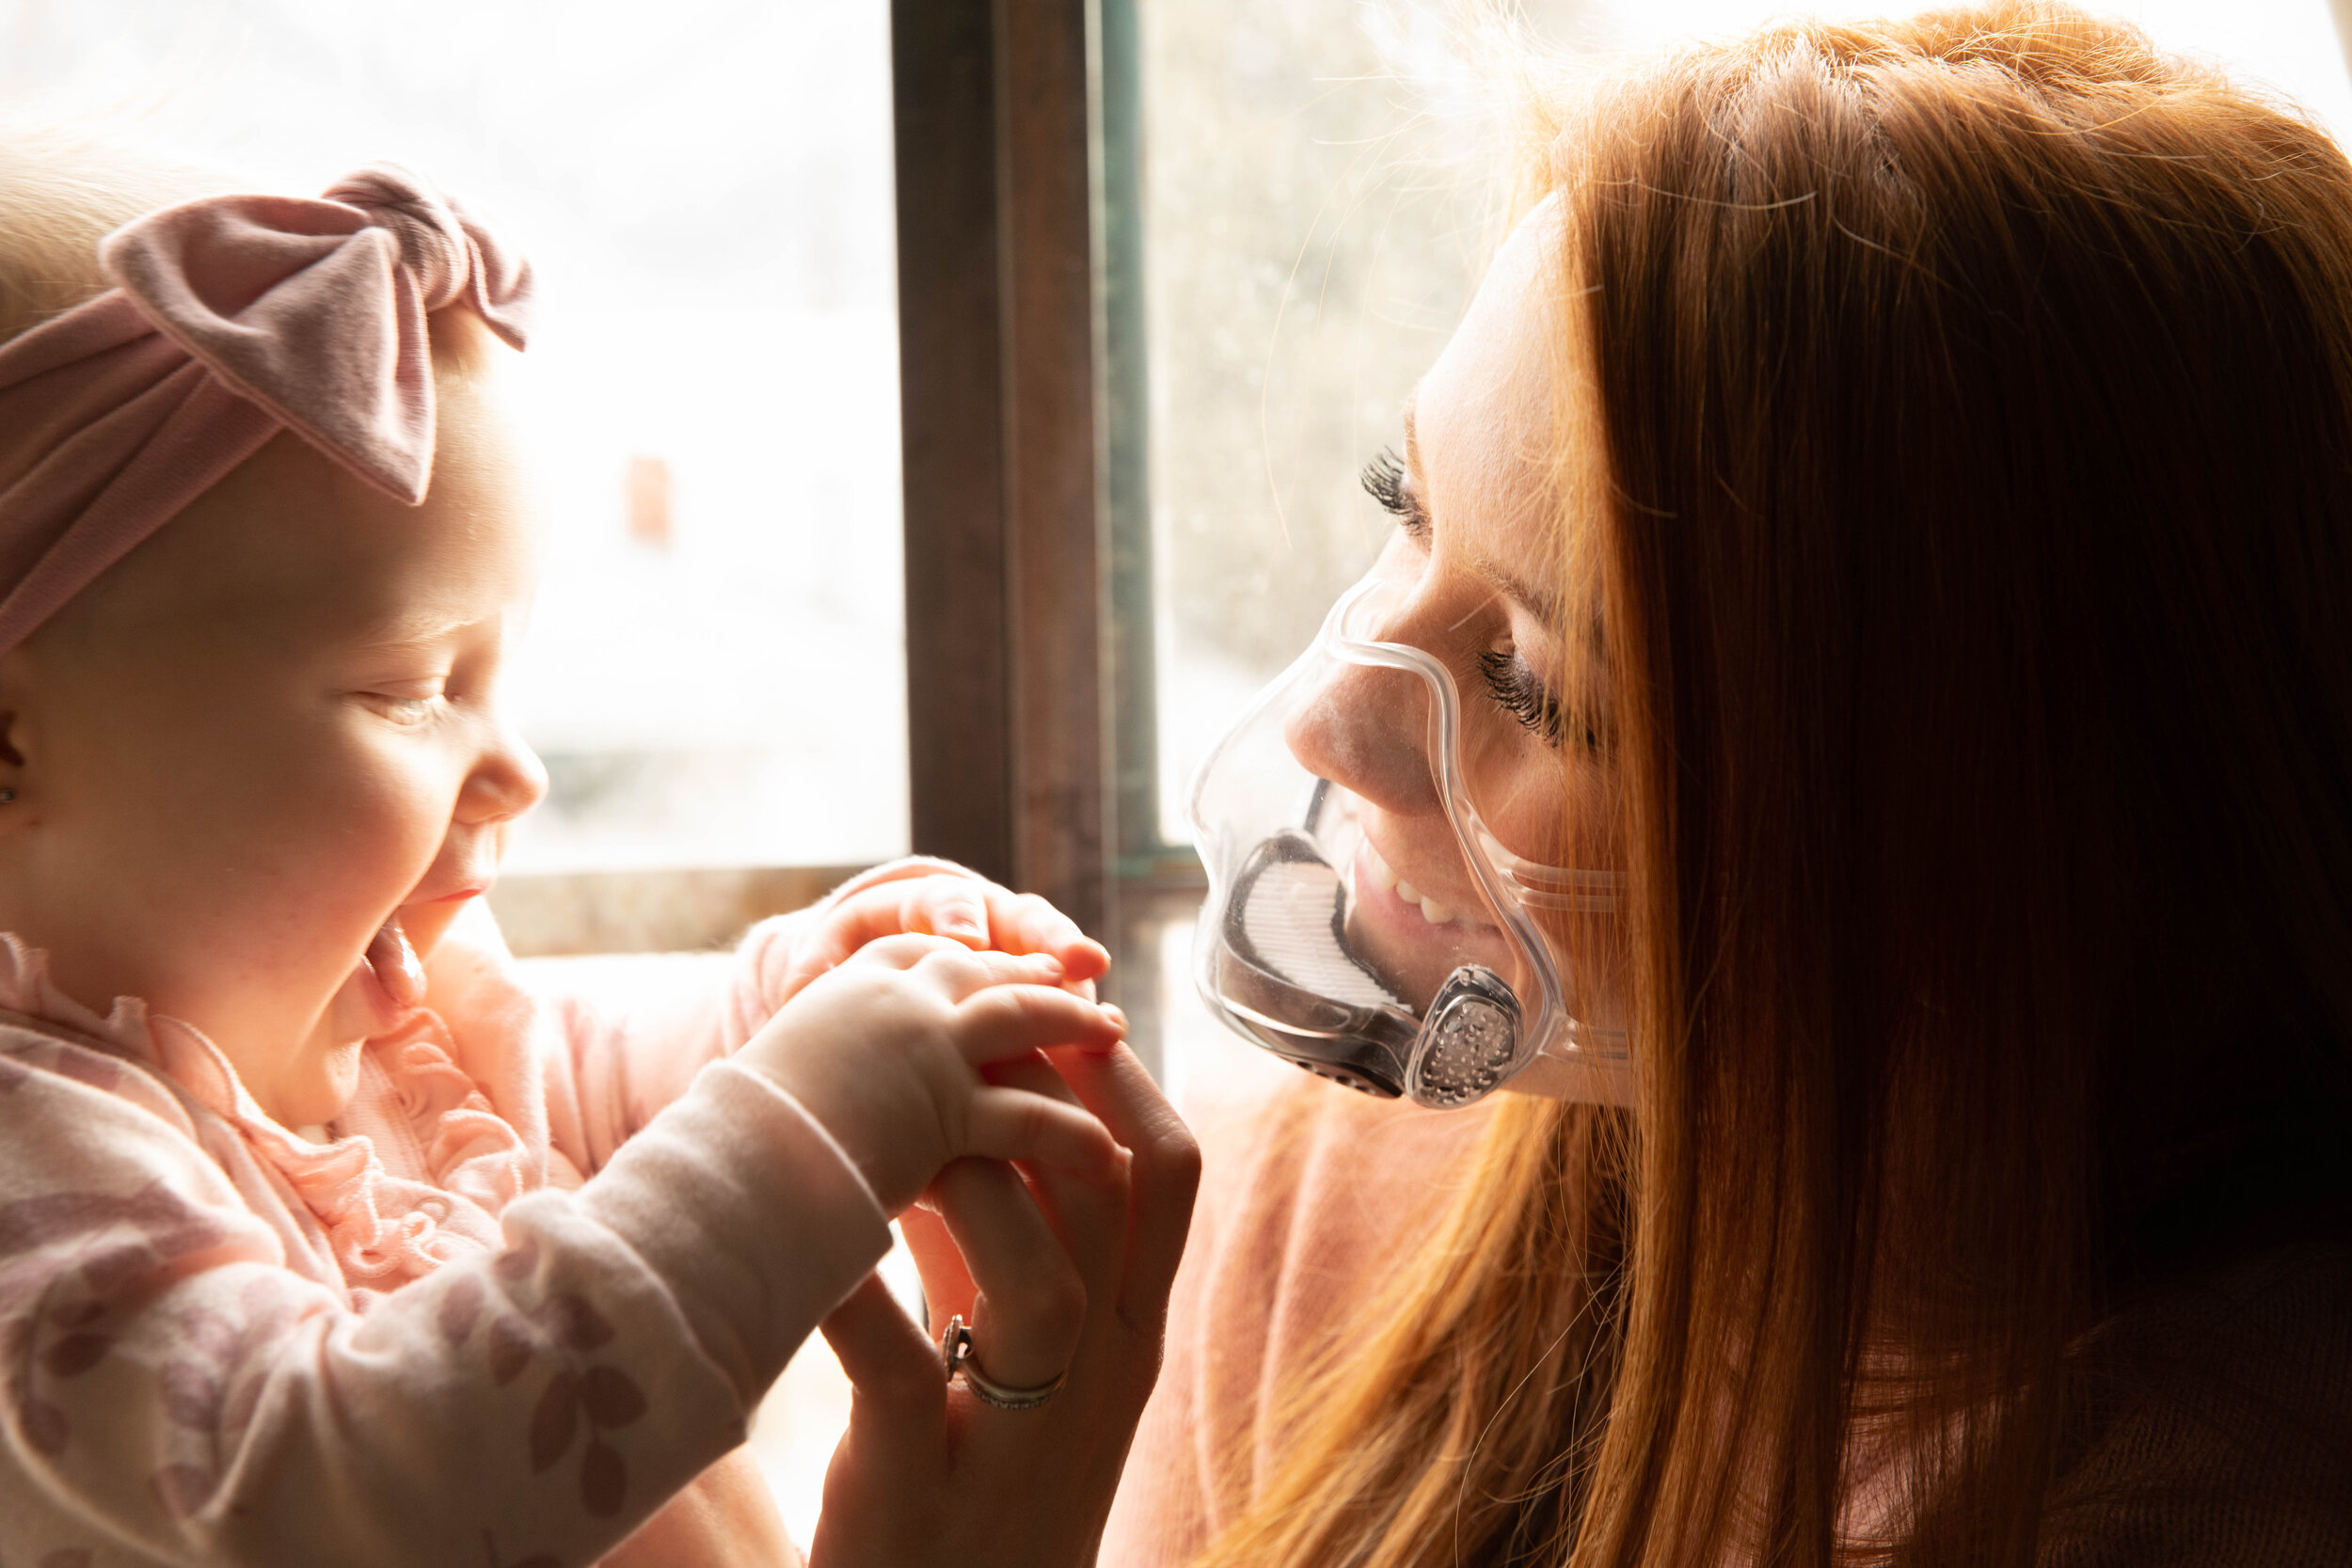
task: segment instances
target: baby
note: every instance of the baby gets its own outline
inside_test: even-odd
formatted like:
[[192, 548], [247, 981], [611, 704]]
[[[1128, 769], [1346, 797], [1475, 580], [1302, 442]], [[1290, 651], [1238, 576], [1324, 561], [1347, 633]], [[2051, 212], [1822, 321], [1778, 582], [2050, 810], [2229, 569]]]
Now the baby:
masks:
[[1081, 993], [1106, 956], [1051, 909], [932, 863], [889, 867], [746, 939], [726, 990], [647, 1032], [523, 990], [480, 908], [512, 824], [542, 796], [545, 775], [497, 708], [497, 681], [532, 593], [532, 558], [495, 396], [495, 361], [526, 339], [530, 271], [498, 238], [414, 176], [377, 167], [312, 200], [225, 195], [149, 212], [88, 252], [36, 192], [10, 192], [0, 276], [62, 293], [44, 312], [0, 286], [0, 1561], [56, 1568], [165, 1562], [587, 1564], [742, 1439], [747, 1416], [795, 1348], [888, 1249], [887, 1221], [960, 1156], [1025, 1161], [1109, 1180], [1123, 1157], [1102, 1122], [1049, 1094], [990, 1085], [977, 1069], [1053, 1046], [1117, 1047], [1124, 1021]]

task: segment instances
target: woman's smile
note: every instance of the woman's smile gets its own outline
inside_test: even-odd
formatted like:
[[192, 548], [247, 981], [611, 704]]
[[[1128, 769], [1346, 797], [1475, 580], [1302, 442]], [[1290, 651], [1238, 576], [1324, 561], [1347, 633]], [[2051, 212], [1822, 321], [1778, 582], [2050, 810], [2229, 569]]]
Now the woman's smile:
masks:
[[1405, 880], [1392, 869], [1367, 838], [1361, 847], [1359, 875], [1368, 872], [1371, 881], [1381, 889], [1395, 894], [1400, 900], [1419, 910], [1424, 922], [1433, 926], [1448, 926], [1465, 918], [1465, 911], [1459, 911]]
[[1390, 986], [1417, 1010], [1424, 1008], [1454, 970], [1466, 963], [1476, 963], [1508, 975], [1518, 971], [1511, 947], [1499, 927], [1486, 919], [1484, 903], [1470, 904], [1455, 888], [1462, 879], [1459, 868], [1451, 869], [1444, 885], [1446, 899], [1400, 876], [1366, 835], [1348, 863], [1351, 895], [1345, 929], [1350, 944]]

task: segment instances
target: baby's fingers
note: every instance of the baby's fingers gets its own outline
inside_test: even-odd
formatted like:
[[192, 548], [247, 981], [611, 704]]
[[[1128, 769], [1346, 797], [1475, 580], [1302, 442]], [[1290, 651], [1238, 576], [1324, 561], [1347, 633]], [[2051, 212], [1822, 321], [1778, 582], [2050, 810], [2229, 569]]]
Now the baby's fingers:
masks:
[[1030, 1052], [1059, 1046], [1077, 1046], [1100, 1052], [1112, 1050], [1125, 1038], [1126, 1020], [1118, 1008], [1034, 982], [996, 984], [969, 994], [957, 1007], [955, 1041], [965, 1059], [975, 1065], [1026, 1056]]
[[1078, 1107], [1030, 1092], [990, 1085], [976, 1089], [966, 1103], [962, 1144], [954, 1153], [1008, 1161], [1034, 1161], [1101, 1181], [1116, 1175], [1126, 1156], [1101, 1121]]

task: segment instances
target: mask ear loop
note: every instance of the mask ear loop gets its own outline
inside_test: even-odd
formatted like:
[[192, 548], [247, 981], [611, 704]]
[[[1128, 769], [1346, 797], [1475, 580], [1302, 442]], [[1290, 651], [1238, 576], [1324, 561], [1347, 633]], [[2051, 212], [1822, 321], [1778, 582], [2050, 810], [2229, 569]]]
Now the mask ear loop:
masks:
[[[1558, 912], [1614, 914], [1619, 911], [1623, 879], [1613, 872], [1555, 867], [1513, 855], [1481, 822], [1477, 830], [1503, 880], [1527, 909]], [[1549, 1058], [1581, 1068], [1621, 1071], [1629, 1066], [1629, 1037], [1626, 1030], [1593, 1026], [1570, 1013], [1566, 1022], [1569, 1056], [1547, 1052]], [[1611, 1096], [1614, 1102], [1629, 1103], [1629, 1082]]]

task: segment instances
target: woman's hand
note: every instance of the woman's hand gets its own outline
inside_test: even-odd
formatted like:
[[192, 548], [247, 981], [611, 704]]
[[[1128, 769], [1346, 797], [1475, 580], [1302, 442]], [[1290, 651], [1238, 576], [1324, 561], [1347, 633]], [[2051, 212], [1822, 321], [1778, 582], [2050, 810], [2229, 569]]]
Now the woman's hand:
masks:
[[875, 939], [904, 933], [944, 936], [974, 949], [1052, 956], [1062, 965], [1067, 987], [1091, 997], [1093, 981], [1108, 969], [1108, 952], [1041, 896], [1015, 894], [952, 862], [915, 856], [876, 867], [845, 883], [803, 917], [779, 964], [763, 977], [764, 1002], [772, 1012], [804, 987]]
[[[811, 1561], [818, 1568], [936, 1564], [957, 1568], [1073, 1568], [1092, 1563], [1130, 1441], [1159, 1369], [1168, 1296], [1184, 1243], [1199, 1176], [1199, 1148], [1130, 1051], [1103, 1054], [1064, 1051], [990, 1072], [1006, 1085], [1075, 1100], [1102, 1119], [1131, 1157], [1123, 1176], [1092, 1182], [1067, 1172], [967, 1160], [946, 1167], [926, 1201], [901, 1220], [934, 1321], [928, 1334], [910, 1322], [877, 1279], [869, 1277], [822, 1327], [855, 1387], [850, 1426], [830, 1466]], [[973, 1326], [974, 1355], [993, 1384], [1019, 1388], [1046, 1384], [1066, 1370], [1063, 1389], [1041, 1407], [1011, 1411], [986, 1405], [965, 1386], [946, 1384], [936, 1338], [953, 1314]]]
[[967, 1156], [1031, 1161], [1101, 1177], [1123, 1169], [1126, 1158], [1102, 1122], [1068, 1101], [1060, 1080], [1039, 1065], [1046, 1083], [1035, 1085], [986, 1079], [980, 1069], [998, 1064], [1018, 1071], [1046, 1047], [1115, 1048], [1125, 1035], [1124, 1015], [1056, 986], [1064, 971], [1048, 956], [977, 951], [934, 937], [898, 934], [869, 942], [777, 1011], [734, 1059], [770, 1076], [829, 1132], [857, 1166], [884, 1214], [896, 1214], [917, 1199], [949, 1163]]

